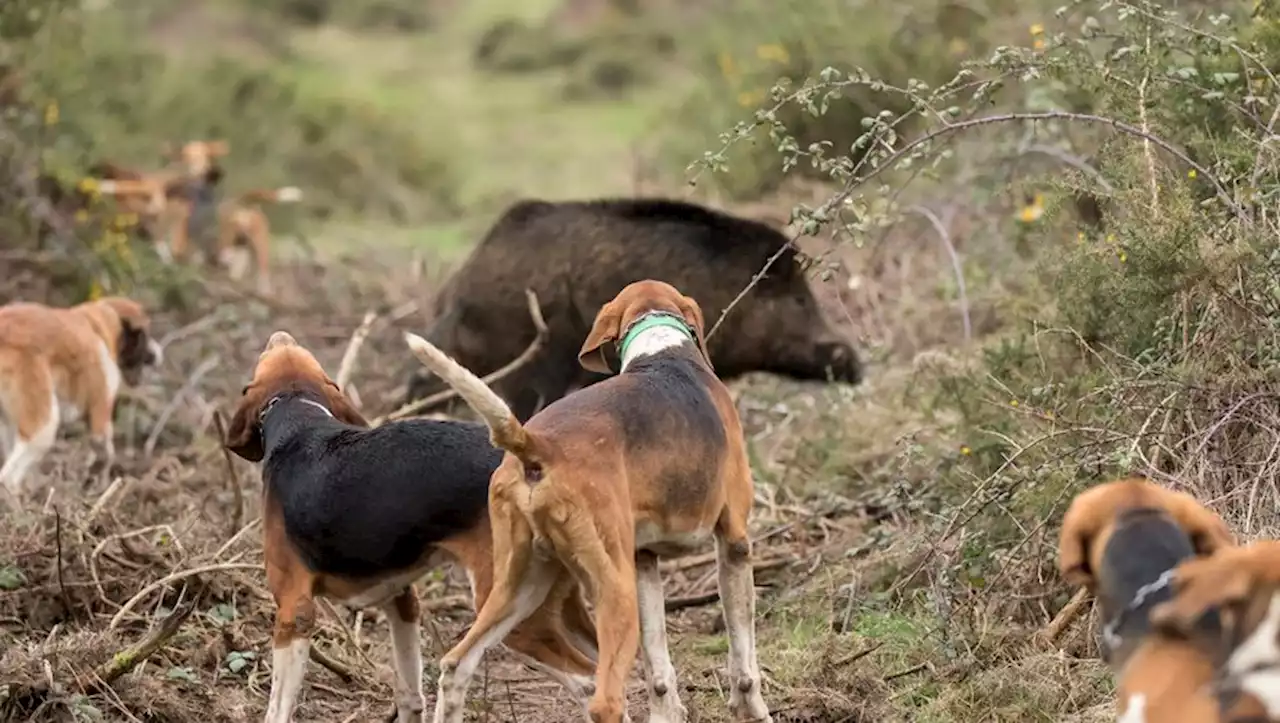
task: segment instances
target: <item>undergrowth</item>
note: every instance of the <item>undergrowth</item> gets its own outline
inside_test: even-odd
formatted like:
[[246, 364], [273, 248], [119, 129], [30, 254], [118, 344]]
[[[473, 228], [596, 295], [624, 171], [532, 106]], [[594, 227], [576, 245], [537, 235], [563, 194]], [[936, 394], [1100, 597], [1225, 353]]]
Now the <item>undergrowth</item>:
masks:
[[[1005, 159], [1035, 147], [1058, 163], [1019, 173], [1014, 185], [1029, 189], [1006, 254], [1029, 254], [1033, 263], [1020, 268], [1021, 309], [1004, 320], [998, 333], [968, 351], [920, 356], [908, 405], [919, 406], [936, 434], [868, 487], [854, 486], [878, 505], [908, 507], [893, 485], [908, 487], [916, 545], [886, 535], [872, 557], [905, 555], [907, 563], [879, 562], [891, 582], [858, 603], [861, 619], [929, 620], [928, 633], [915, 634], [915, 660], [949, 660], [956, 668], [930, 666], [933, 680], [950, 680], [951, 686], [912, 685], [916, 720], [1047, 720], [1099, 699], [1069, 694], [1049, 675], [1025, 677], [1037, 650], [1026, 635], [1050, 619], [1070, 593], [1054, 572], [1057, 526], [1069, 498], [1093, 483], [1134, 472], [1189, 491], [1218, 511], [1246, 538], [1278, 530], [1276, 476], [1280, 473], [1277, 362], [1280, 168], [1274, 146], [1280, 91], [1276, 81], [1277, 20], [1263, 11], [1183, 15], [1154, 3], [1076, 1], [1029, 27], [1026, 44], [1000, 46], [942, 82], [886, 77], [873, 64], [830, 65], [802, 80], [785, 75], [692, 171], [758, 179], [761, 155], [774, 159], [769, 174], [821, 174], [839, 191], [793, 211], [793, 228], [806, 235], [825, 233], [854, 248], [872, 244], [911, 215], [908, 198], [956, 191], [958, 183], [990, 183]], [[858, 136], [811, 137], [812, 129], [851, 113], [859, 114]], [[1083, 196], [1104, 208], [1101, 224], [1084, 224], [1073, 209]], [[894, 99], [871, 108], [849, 100], [863, 88]], [[1022, 678], [1021, 682], [977, 673], [994, 667]], [[1002, 628], [1025, 643], [1013, 658]], [[971, 267], [957, 266], [959, 282]]]

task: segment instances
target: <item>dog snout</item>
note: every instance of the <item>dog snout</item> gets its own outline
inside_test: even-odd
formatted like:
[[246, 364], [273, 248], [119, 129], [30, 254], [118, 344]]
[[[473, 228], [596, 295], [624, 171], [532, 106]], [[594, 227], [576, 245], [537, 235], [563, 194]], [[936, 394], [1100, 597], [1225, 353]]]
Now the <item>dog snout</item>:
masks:
[[147, 357], [145, 360], [146, 365], [158, 366], [162, 364], [164, 356], [163, 352], [163, 348], [155, 339], [149, 339], [146, 347], [147, 351]]

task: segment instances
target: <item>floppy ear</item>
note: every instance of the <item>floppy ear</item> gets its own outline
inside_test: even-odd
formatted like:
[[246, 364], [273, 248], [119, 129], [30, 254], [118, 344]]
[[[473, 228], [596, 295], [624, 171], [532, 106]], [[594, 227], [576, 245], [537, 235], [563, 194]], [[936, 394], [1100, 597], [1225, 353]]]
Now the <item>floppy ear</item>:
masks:
[[335, 382], [326, 376], [325, 381], [325, 391], [329, 408], [336, 419], [355, 426], [367, 427], [368, 423], [365, 419], [354, 407]]
[[677, 302], [677, 306], [685, 320], [695, 332], [697, 344], [707, 364], [714, 371], [704, 337], [704, 319], [700, 307], [694, 299], [681, 295]]
[[1223, 520], [1215, 513], [1189, 500], [1189, 504], [1181, 508], [1176, 516], [1179, 522], [1187, 532], [1198, 555], [1209, 556], [1221, 549], [1235, 546], [1235, 539]]
[[1213, 557], [1187, 559], [1175, 569], [1173, 581], [1174, 594], [1172, 599], [1153, 608], [1152, 620], [1158, 627], [1187, 633], [1211, 608], [1242, 601], [1247, 597], [1253, 582], [1253, 576], [1243, 554], [1235, 554], [1238, 548]]
[[1089, 558], [1090, 543], [1097, 532], [1097, 525], [1091, 522], [1093, 517], [1089, 510], [1081, 506], [1078, 497], [1065, 514], [1059, 542], [1059, 570], [1064, 579], [1073, 585], [1086, 587], [1092, 590], [1096, 582]]
[[233, 415], [226, 433], [226, 439], [222, 442], [227, 449], [250, 462], [259, 462], [265, 456], [258, 417], [265, 399], [265, 394], [251, 384], [245, 387], [242, 397]]
[[578, 355], [579, 364], [586, 370], [602, 374], [611, 373], [602, 348], [607, 343], [616, 342], [621, 332], [622, 310], [616, 299], [604, 305], [598, 313], [591, 329]]

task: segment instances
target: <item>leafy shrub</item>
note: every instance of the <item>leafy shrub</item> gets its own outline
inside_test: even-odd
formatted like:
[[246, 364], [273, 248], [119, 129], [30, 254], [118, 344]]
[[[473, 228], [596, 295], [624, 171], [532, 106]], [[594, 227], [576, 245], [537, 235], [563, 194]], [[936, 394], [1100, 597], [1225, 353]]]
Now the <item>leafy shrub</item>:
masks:
[[[673, 135], [666, 153], [683, 164], [713, 143], [720, 132], [746, 113], [768, 108], [802, 148], [819, 142], [833, 154], [860, 156], [852, 144], [863, 132], [862, 120], [884, 109], [900, 114], [911, 106], [910, 100], [891, 90], [916, 78], [933, 86], [953, 76], [963, 55], [981, 49], [976, 31], [984, 23], [983, 14], [944, 0], [931, 0], [888, 12], [879, 4], [833, 0], [736, 3], [717, 15], [706, 37], [686, 39], [701, 51], [695, 61], [701, 76], [711, 80], [693, 91], [677, 121], [691, 132]], [[775, 146], [759, 129], [747, 135], [748, 145], [737, 145], [729, 162], [730, 172], [708, 180], [737, 198], [753, 198], [775, 189], [786, 174]], [[848, 73], [859, 67], [885, 86], [871, 83], [844, 87], [821, 114], [801, 103], [776, 103], [782, 96], [828, 66]], [[770, 88], [781, 79], [777, 95]]]
[[425, 147], [411, 121], [366, 99], [351, 97], [296, 59], [287, 64], [264, 65], [246, 58], [223, 56], [204, 61], [169, 58], [139, 42], [138, 18], [102, 10], [93, 14], [65, 13], [31, 40], [22, 66], [32, 92], [60, 105], [62, 118], [45, 160], [56, 173], [80, 173], [89, 163], [104, 158], [156, 167], [163, 144], [201, 138], [222, 138], [230, 142], [231, 154], [227, 161], [229, 188], [265, 185], [300, 185], [308, 194], [308, 207], [320, 212], [347, 211], [399, 220], [419, 219], [452, 210], [454, 183], [443, 152], [447, 139], [441, 138], [439, 146]]

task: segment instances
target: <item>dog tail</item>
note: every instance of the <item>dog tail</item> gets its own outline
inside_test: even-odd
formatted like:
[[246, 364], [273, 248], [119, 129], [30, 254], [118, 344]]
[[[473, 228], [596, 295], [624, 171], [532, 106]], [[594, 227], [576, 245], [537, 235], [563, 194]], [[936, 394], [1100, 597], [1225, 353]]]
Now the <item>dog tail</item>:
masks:
[[505, 401], [487, 386], [485, 382], [425, 339], [412, 333], [405, 333], [405, 339], [411, 350], [423, 365], [446, 382], [489, 426], [493, 443], [497, 446], [512, 453], [527, 467], [537, 464], [533, 459], [530, 436]]
[[292, 186], [286, 186], [281, 188], [271, 189], [253, 189], [240, 194], [238, 198], [241, 203], [294, 203], [302, 200], [303, 194], [300, 188]]

